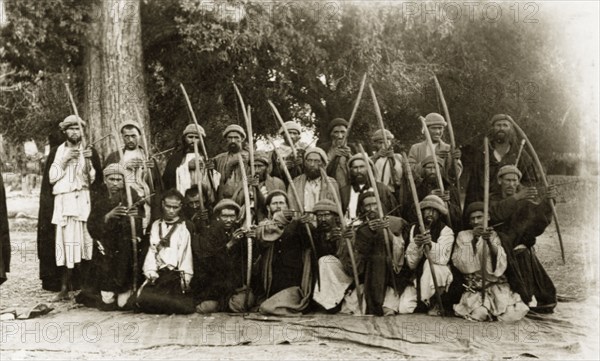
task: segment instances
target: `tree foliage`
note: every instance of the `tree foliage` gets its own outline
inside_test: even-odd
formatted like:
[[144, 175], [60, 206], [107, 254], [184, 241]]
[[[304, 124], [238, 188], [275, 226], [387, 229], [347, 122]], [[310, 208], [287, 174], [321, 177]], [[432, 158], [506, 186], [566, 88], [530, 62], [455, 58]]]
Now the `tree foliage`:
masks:
[[[266, 102], [269, 98], [276, 104], [285, 119], [295, 119], [312, 128], [323, 138], [329, 120], [336, 117], [349, 118], [362, 75], [366, 72], [377, 94], [386, 124], [406, 148], [421, 135], [417, 115], [443, 111], [436, 96], [432, 75], [437, 74], [449, 106], [458, 144], [478, 144], [494, 113], [510, 113], [530, 136], [539, 153], [548, 156], [553, 151], [578, 151], [576, 127], [562, 125], [561, 121], [569, 105], [573, 82], [564, 81], [572, 75], [555, 40], [560, 29], [545, 17], [534, 24], [515, 19], [508, 3], [500, 5], [503, 15], [494, 20], [480, 10], [471, 18], [466, 7], [460, 8], [462, 16], [456, 19], [443, 12], [444, 2], [425, 2], [420, 6], [439, 10], [431, 16], [409, 15], [402, 3], [336, 2], [308, 2], [298, 1], [277, 3], [225, 1], [201, 2], [193, 0], [146, 0], [142, 7], [142, 30], [146, 81], [154, 143], [160, 149], [169, 148], [179, 140], [182, 128], [189, 120], [178, 83], [186, 85], [200, 122], [208, 131], [207, 146], [210, 154], [223, 150], [220, 133], [229, 122], [244, 124], [232, 85], [233, 80], [241, 88], [246, 104], [252, 105], [254, 130], [260, 134], [275, 133], [278, 126]], [[24, 82], [29, 87], [40, 89], [39, 78], [63, 77], [68, 73], [78, 80], [86, 22], [93, 20], [82, 0], [60, 0], [47, 7], [44, 2], [8, 0], [9, 25], [3, 31], [3, 61], [16, 73], [12, 80]], [[68, 111], [63, 101], [41, 106], [33, 99], [15, 111], [2, 108], [0, 116], [3, 131], [26, 119], [58, 117]], [[369, 92], [365, 90], [352, 136], [364, 142], [377, 125]], [[9, 132], [10, 137], [35, 137], [35, 134]]]

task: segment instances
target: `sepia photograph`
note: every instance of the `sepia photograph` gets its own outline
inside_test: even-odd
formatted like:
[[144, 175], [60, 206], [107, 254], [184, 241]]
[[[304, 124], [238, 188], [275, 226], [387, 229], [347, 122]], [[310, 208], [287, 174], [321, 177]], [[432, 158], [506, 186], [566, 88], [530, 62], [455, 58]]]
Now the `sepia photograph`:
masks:
[[435, 0], [0, 0], [0, 359], [5, 360], [373, 360], [377, 359], [546, 360], [600, 360], [599, 208], [600, 128], [600, 1]]

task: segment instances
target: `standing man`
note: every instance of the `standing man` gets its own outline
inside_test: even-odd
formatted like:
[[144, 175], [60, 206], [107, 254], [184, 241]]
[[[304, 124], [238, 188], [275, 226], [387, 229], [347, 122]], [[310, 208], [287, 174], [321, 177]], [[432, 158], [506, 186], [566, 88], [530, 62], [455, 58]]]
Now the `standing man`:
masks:
[[[414, 224], [410, 230], [410, 241], [406, 250], [406, 260], [409, 268], [416, 273], [415, 283], [417, 290], [417, 302], [424, 305], [430, 315], [439, 315], [440, 310], [435, 298], [436, 291], [443, 295], [448, 289], [454, 277], [448, 265], [451, 255], [451, 251], [454, 240], [454, 233], [444, 222], [444, 216], [448, 214], [448, 210], [443, 200], [436, 195], [428, 195], [419, 204], [422, 211], [426, 230], [425, 234], [420, 233], [418, 224]], [[435, 289], [432, 272], [435, 272], [438, 289]], [[431, 262], [433, 269], [429, 266]]]
[[299, 206], [294, 197], [291, 187], [288, 187], [288, 197], [291, 209], [298, 210], [302, 207], [304, 211], [308, 212], [312, 211], [315, 204], [320, 200], [325, 199], [334, 200], [333, 190], [338, 193], [339, 198], [339, 186], [335, 179], [329, 176], [329, 181], [322, 179], [320, 168], [326, 166], [328, 162], [328, 158], [323, 149], [316, 147], [306, 149], [304, 160], [304, 174], [292, 179], [299, 196], [301, 204]]
[[[196, 183], [196, 175], [194, 155], [194, 143], [199, 143], [201, 136], [205, 137], [205, 132], [203, 128], [194, 124], [188, 124], [183, 132], [182, 143], [181, 148], [174, 152], [168, 160], [162, 177], [164, 186], [164, 189], [176, 188], [182, 195]], [[203, 156], [199, 154], [200, 158], [199, 160], [202, 186], [205, 202], [212, 205], [215, 199], [221, 177], [221, 173], [214, 170], [214, 162], [205, 160]], [[212, 179], [212, 182], [208, 179], [209, 175]]]
[[[222, 176], [217, 199], [232, 198], [235, 190], [241, 186], [243, 177], [238, 161], [238, 154], [241, 154], [246, 166], [245, 169], [248, 169], [249, 152], [243, 148], [243, 144], [246, 138], [246, 134], [243, 128], [235, 123], [226, 127], [223, 132], [223, 136], [227, 144], [227, 152], [218, 154], [214, 159], [216, 169]], [[254, 144], [248, 145], [254, 148]]]
[[[139, 124], [133, 121], [127, 121], [122, 123], [119, 127], [120, 132], [124, 146], [123, 153], [123, 159], [120, 159], [120, 152], [116, 151], [109, 154], [106, 159], [106, 164], [120, 163], [124, 168], [127, 173], [125, 179], [126, 184], [136, 191], [138, 196], [146, 199], [144, 207], [146, 216], [143, 220], [143, 228], [144, 230], [156, 219], [160, 217], [160, 195], [162, 192], [162, 182], [157, 162], [154, 159], [144, 160], [149, 158], [148, 153], [141, 145], [141, 132]], [[150, 198], [150, 182], [146, 168], [150, 169], [150, 173], [154, 187], [154, 191], [157, 196]]]
[[[437, 157], [444, 160], [445, 178], [453, 183], [461, 175], [463, 167], [460, 160], [461, 156], [461, 152], [458, 148], [451, 152], [451, 146], [442, 140], [444, 130], [447, 124], [442, 115], [435, 113], [429, 113], [425, 118], [425, 122], [431, 136], [432, 141], [434, 145]], [[430, 148], [426, 140], [411, 146], [408, 156], [409, 163], [415, 173], [419, 173], [415, 168], [428, 156], [432, 156]], [[459, 174], [455, 175], [453, 162], [457, 162]], [[421, 130], [424, 134], [425, 129]]]
[[73, 280], [72, 286], [76, 289], [79, 281], [78, 277], [71, 277], [73, 269], [84, 260], [91, 260], [93, 241], [88, 232], [86, 223], [91, 209], [90, 194], [102, 184], [102, 173], [99, 156], [93, 148], [83, 149], [81, 142], [84, 130], [80, 128], [79, 123], [86, 127], [85, 122], [74, 115], [69, 115], [59, 125], [67, 140], [50, 151], [45, 170], [40, 197], [40, 204], [38, 228], [38, 257], [40, 261], [40, 275], [43, 290], [60, 291], [55, 300], [68, 299], [69, 283]]
[[[374, 167], [370, 159], [368, 159], [370, 166], [361, 154], [355, 154], [348, 161], [349, 171], [349, 180], [348, 184], [340, 189], [342, 208], [345, 212], [346, 216], [351, 223], [358, 219], [358, 200], [360, 195], [365, 192], [373, 190], [368, 174], [367, 166]], [[384, 183], [377, 182], [376, 186], [382, 203], [383, 211], [386, 214], [396, 209], [397, 203], [390, 190]]]
[[[285, 164], [280, 164], [276, 152], [273, 151], [271, 155], [271, 163], [273, 167], [271, 175], [281, 179], [288, 184], [282, 167], [286, 166], [292, 178], [292, 179], [302, 174], [303, 172], [303, 165], [304, 153], [308, 145], [300, 141], [301, 135], [301, 127], [297, 122], [291, 121], [287, 121], [279, 130], [279, 134], [283, 137], [284, 143], [277, 148], [285, 161]], [[285, 134], [284, 126], [290, 136], [293, 146], [296, 150], [297, 154], [297, 158], [294, 158], [292, 149]]]
[[[265, 197], [271, 192], [277, 190], [285, 191], [286, 187], [283, 181], [276, 177], [269, 175], [269, 170], [270, 166], [269, 157], [265, 152], [255, 152], [254, 157], [255, 162], [254, 166], [255, 174], [254, 178], [248, 177], [250, 197], [252, 203], [251, 206], [255, 216], [257, 223], [267, 217], [265, 210]], [[243, 186], [241, 185], [234, 193], [232, 197], [241, 207], [244, 203], [244, 195]]]
[[[432, 156], [426, 156], [417, 168], [420, 172], [420, 181], [417, 187], [418, 198], [422, 200], [427, 196], [431, 194], [438, 196], [448, 205], [453, 230], [458, 231], [461, 229], [462, 219], [460, 204], [460, 198], [458, 190], [456, 186], [447, 181], [443, 175], [442, 180], [444, 187], [444, 193], [442, 194], [439, 186], [436, 173], [434, 160]], [[445, 174], [444, 169], [444, 163], [442, 159], [437, 158], [438, 166], [442, 174]], [[416, 222], [416, 213], [413, 206], [411, 208], [412, 212], [409, 219]]]
[[[372, 134], [371, 141], [376, 151], [375, 155], [371, 158], [374, 163], [377, 176], [377, 181], [383, 183], [388, 187], [389, 191], [393, 193], [395, 199], [400, 203], [402, 202], [401, 196], [402, 192], [402, 178], [403, 174], [402, 163], [402, 155], [395, 153], [392, 145], [386, 149], [384, 139], [384, 134], [380, 128]], [[385, 136], [390, 144], [394, 138], [394, 136], [387, 128], [385, 131]]]
[[[493, 116], [490, 122], [489, 137], [490, 141], [489, 158], [490, 163], [489, 168], [490, 180], [496, 179], [499, 169], [505, 165], [516, 165], [521, 173], [523, 183], [528, 184], [534, 183], [537, 179], [533, 163], [527, 152], [523, 151], [518, 164], [516, 164], [517, 156], [519, 152], [519, 145], [516, 140], [516, 136], [509, 115], [502, 114], [498, 114]], [[470, 176], [466, 191], [465, 204], [483, 200], [484, 184], [484, 150], [477, 146], [476, 156], [470, 168]], [[499, 193], [500, 188], [498, 183], [490, 181], [490, 194]]]
[[341, 188], [347, 184], [348, 178], [348, 167], [347, 163], [351, 156], [357, 152], [354, 145], [348, 144], [344, 145], [347, 136], [348, 122], [342, 118], [334, 118], [329, 125], [328, 132], [330, 142], [323, 144], [322, 147], [326, 153], [330, 161], [327, 166], [327, 174], [335, 179]]

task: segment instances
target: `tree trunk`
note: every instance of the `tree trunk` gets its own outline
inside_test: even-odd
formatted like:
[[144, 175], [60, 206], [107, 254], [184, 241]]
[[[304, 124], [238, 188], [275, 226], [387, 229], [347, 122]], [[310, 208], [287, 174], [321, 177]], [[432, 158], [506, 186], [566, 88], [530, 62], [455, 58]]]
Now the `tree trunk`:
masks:
[[[90, 142], [101, 138], [111, 132], [111, 124], [117, 125], [126, 120], [136, 120], [136, 107], [139, 112], [145, 128], [149, 134], [149, 117], [145, 87], [141, 33], [140, 0], [93, 0], [93, 11], [88, 35], [85, 59], [84, 98], [83, 116], [90, 124], [88, 138]], [[108, 138], [93, 145], [103, 158], [116, 149], [113, 138]]]

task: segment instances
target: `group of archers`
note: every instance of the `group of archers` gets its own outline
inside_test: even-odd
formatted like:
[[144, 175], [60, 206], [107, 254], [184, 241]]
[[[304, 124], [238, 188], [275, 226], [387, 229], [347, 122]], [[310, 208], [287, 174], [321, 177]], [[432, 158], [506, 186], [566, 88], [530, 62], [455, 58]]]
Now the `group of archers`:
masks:
[[394, 133], [382, 128], [370, 134], [369, 155], [361, 145], [348, 141], [348, 121], [339, 117], [328, 123], [328, 141], [315, 148], [302, 143], [300, 125], [294, 121], [280, 122], [284, 143], [269, 152], [255, 151], [245, 128], [231, 123], [221, 134], [228, 150], [210, 159], [198, 151], [207, 132], [195, 122], [182, 129], [181, 144], [169, 158], [161, 175], [157, 163], [143, 147], [143, 129], [134, 121], [125, 121], [117, 127], [120, 150], [107, 156], [103, 166], [95, 149], [82, 145], [86, 123], [73, 114], [59, 124], [66, 141], [50, 151], [41, 192], [38, 245], [42, 288], [57, 292], [56, 300], [69, 299], [74, 289], [81, 289], [75, 301], [98, 309], [170, 314], [258, 312], [269, 315], [296, 315], [313, 312], [384, 316], [415, 313], [459, 317], [479, 321], [516, 321], [530, 312], [551, 312], [557, 303], [555, 287], [536, 256], [534, 245], [551, 221], [556, 186], [536, 187], [536, 168], [530, 155], [520, 147], [512, 117], [500, 113], [491, 118], [487, 137], [468, 166], [470, 174], [463, 211], [457, 185], [463, 167], [460, 150], [443, 141], [447, 126], [445, 117], [434, 112], [421, 119], [423, 137], [410, 147], [409, 155], [396, 153], [393, 148]]

